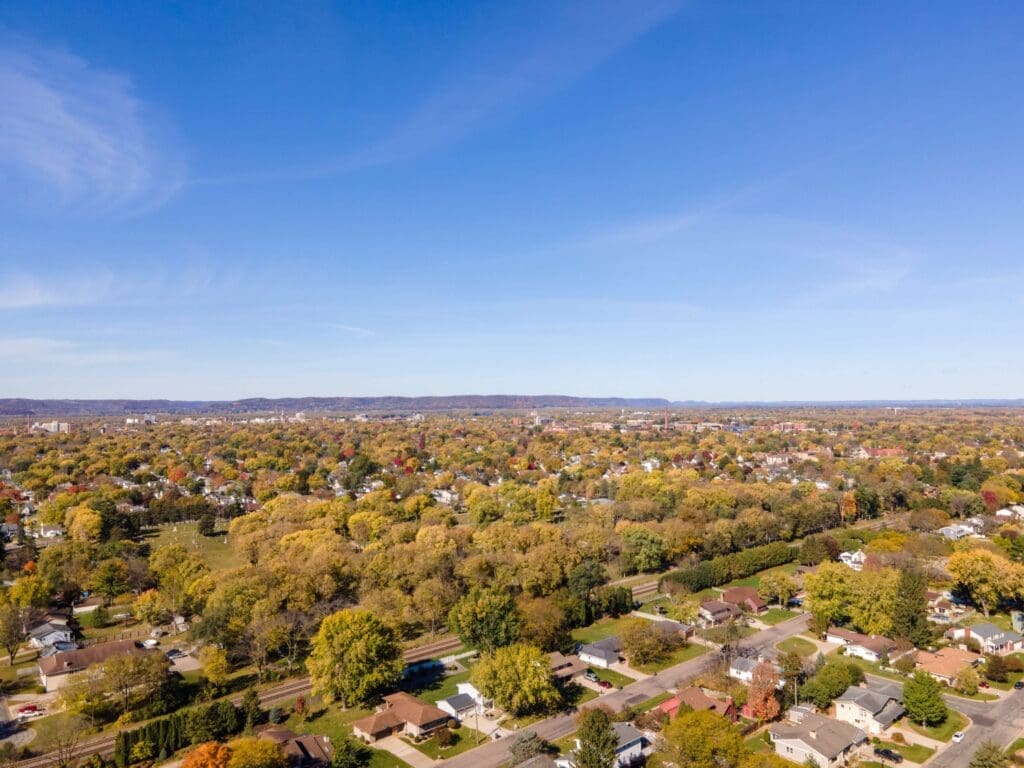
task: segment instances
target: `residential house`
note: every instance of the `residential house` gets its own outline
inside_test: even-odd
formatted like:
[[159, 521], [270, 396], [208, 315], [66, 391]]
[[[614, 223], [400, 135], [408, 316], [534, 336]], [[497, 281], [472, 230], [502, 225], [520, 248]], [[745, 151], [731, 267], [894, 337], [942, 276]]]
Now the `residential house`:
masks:
[[895, 697], [865, 687], [851, 686], [840, 696], [834, 700], [835, 708], [835, 719], [855, 726], [876, 737], [886, 730], [906, 712], [902, 703]]
[[67, 644], [73, 642], [74, 636], [73, 630], [66, 625], [51, 621], [45, 621], [33, 626], [28, 633], [28, 641], [33, 648], [42, 649], [61, 643]]
[[281, 746], [289, 768], [330, 768], [334, 754], [334, 748], [328, 736], [321, 735], [297, 734], [285, 728], [279, 727], [271, 727], [263, 730], [259, 733], [259, 738], [271, 741]]
[[549, 653], [551, 661], [551, 671], [552, 679], [559, 684], [567, 682], [573, 679], [587, 670], [587, 664], [577, 657], [568, 657], [557, 651]]
[[718, 600], [712, 600], [701, 603], [698, 610], [698, 624], [705, 628], [718, 626], [741, 617], [743, 612], [735, 605]]
[[937, 532], [944, 537], [952, 541], [958, 541], [964, 538], [975, 535], [975, 530], [971, 527], [961, 524], [952, 524], [938, 529]]
[[[760, 664], [768, 661], [763, 657], [753, 658], [738, 656], [729, 665], [728, 676], [750, 686], [753, 679], [754, 671]], [[779, 677], [777, 687], [781, 689], [786, 684], [781, 674], [781, 668], [775, 661], [769, 661], [772, 665]]]
[[653, 627], [665, 635], [673, 639], [688, 640], [695, 634], [695, 628], [691, 625], [669, 619], [658, 619], [651, 622]]
[[[615, 768], [629, 768], [642, 762], [643, 756], [644, 737], [642, 733], [628, 723], [616, 722], [612, 724], [617, 739]], [[555, 765], [559, 768], [575, 768], [572, 753], [564, 757], [556, 758]], [[577, 749], [579, 744], [577, 739]]]
[[40, 658], [39, 665], [41, 682], [48, 693], [57, 690], [66, 684], [72, 675], [84, 671], [90, 667], [104, 662], [115, 656], [125, 654], [143, 654], [149, 652], [134, 640], [125, 640], [99, 644], [84, 648], [60, 652]]
[[722, 602], [734, 605], [743, 611], [756, 614], [760, 614], [766, 612], [768, 608], [767, 604], [760, 596], [755, 588], [751, 587], [740, 586], [725, 590], [721, 598]]
[[867, 558], [866, 553], [862, 550], [858, 550], [854, 552], [843, 552], [839, 554], [839, 561], [855, 571], [861, 571]]
[[485, 698], [472, 683], [460, 683], [456, 685], [457, 691], [455, 695], [448, 697], [437, 702], [438, 708], [460, 721], [467, 717], [483, 714], [487, 710], [493, 707], [493, 701]]
[[825, 638], [827, 642], [840, 644], [845, 647], [845, 654], [874, 663], [879, 663], [884, 657], [892, 660], [897, 650], [898, 646], [894, 640], [878, 635], [866, 635], [850, 630], [832, 627], [828, 631]]
[[374, 714], [356, 721], [352, 724], [354, 736], [366, 742], [371, 743], [394, 734], [403, 733], [413, 738], [423, 738], [442, 727], [451, 719], [450, 714], [405, 692], [398, 692], [384, 697], [384, 702]]
[[618, 637], [613, 636], [593, 643], [583, 645], [580, 649], [578, 655], [581, 661], [586, 664], [607, 669], [621, 660], [621, 644]]
[[971, 639], [977, 640], [983, 653], [1004, 655], [1024, 650], [1024, 637], [1018, 632], [1011, 630], [1004, 630], [990, 622], [983, 622], [967, 627], [957, 627], [948, 631], [947, 635], [955, 640], [964, 641]]
[[734, 722], [739, 718], [732, 698], [719, 699], [709, 696], [701, 688], [688, 687], [679, 690], [677, 694], [663, 702], [659, 706], [660, 711], [671, 720], [676, 717], [681, 707], [685, 706], [694, 711], [712, 711]]
[[952, 686], [963, 671], [969, 667], [975, 666], [981, 662], [983, 657], [979, 654], [958, 648], [948, 647], [933, 652], [921, 651], [916, 654], [916, 666], [940, 682]]
[[800, 765], [814, 764], [821, 768], [843, 765], [854, 755], [858, 747], [869, 739], [865, 731], [851, 724], [806, 711], [797, 713], [791, 710], [790, 721], [771, 725], [769, 733], [777, 755]]

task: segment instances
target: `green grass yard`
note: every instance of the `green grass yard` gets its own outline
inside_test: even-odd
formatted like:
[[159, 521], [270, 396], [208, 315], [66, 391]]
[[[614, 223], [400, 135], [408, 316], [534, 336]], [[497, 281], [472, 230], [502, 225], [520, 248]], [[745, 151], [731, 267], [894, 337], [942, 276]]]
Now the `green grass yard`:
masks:
[[880, 741], [881, 746], [891, 749], [897, 752], [907, 761], [920, 764], [924, 762], [934, 754], [935, 750], [929, 747], [922, 745], [909, 745], [886, 741]]
[[748, 586], [756, 588], [760, 587], [761, 579], [768, 574], [783, 573], [791, 576], [795, 574], [797, 566], [796, 562], [768, 569], [753, 575], [740, 579], [736, 579], [722, 586], [722, 590], [738, 586]]
[[776, 644], [776, 648], [784, 652], [793, 652], [805, 658], [815, 655], [818, 650], [817, 646], [813, 642], [798, 636], [793, 636]]
[[487, 737], [475, 730], [466, 726], [461, 726], [452, 731], [453, 742], [450, 746], [442, 748], [438, 745], [436, 737], [417, 743], [409, 739], [404, 739], [413, 747], [431, 759], [436, 760], [452, 757], [473, 748], [486, 741]]
[[949, 742], [954, 732], [963, 730], [967, 725], [967, 721], [965, 717], [954, 710], [950, 709], [949, 714], [945, 722], [940, 725], [933, 727], [926, 727], [908, 721], [909, 726], [916, 732], [933, 739], [944, 742]]
[[243, 566], [244, 562], [226, 541], [226, 532], [220, 529], [215, 536], [206, 537], [198, 534], [196, 523], [178, 523], [163, 525], [158, 528], [145, 531], [142, 535], [143, 541], [149, 544], [152, 550], [170, 544], [180, 544], [190, 551], [197, 551], [213, 572]]
[[575, 641], [584, 644], [592, 643], [619, 634], [626, 623], [635, 619], [627, 615], [615, 619], [609, 618], [600, 619], [589, 626], [573, 630], [572, 636]]
[[671, 698], [673, 694], [667, 691], [657, 695], [634, 707], [632, 707], [633, 711], [640, 713], [649, 711], [660, 705], [663, 702]]
[[632, 668], [637, 670], [646, 674], [654, 674], [668, 668], [700, 656], [711, 650], [706, 646], [695, 643], [691, 643], [686, 646], [680, 648], [676, 650], [661, 661], [653, 663], [641, 665], [637, 664], [629, 664]]
[[772, 626], [793, 618], [799, 615], [799, 613], [775, 606], [771, 608], [765, 613], [757, 618], [767, 625]]
[[599, 680], [607, 681], [616, 687], [620, 688], [630, 684], [635, 680], [614, 670], [608, 669], [604, 669], [597, 667], [591, 667], [592, 671], [595, 673]]

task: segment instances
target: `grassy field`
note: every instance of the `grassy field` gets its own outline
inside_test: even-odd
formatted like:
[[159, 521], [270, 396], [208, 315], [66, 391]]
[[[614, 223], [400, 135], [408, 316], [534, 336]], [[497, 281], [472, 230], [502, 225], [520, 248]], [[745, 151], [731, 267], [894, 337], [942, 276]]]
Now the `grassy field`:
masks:
[[907, 761], [920, 764], [924, 762], [934, 754], [935, 750], [929, 747], [922, 745], [909, 745], [886, 741], [881, 741], [881, 746], [891, 749], [897, 752]]
[[636, 664], [630, 664], [631, 667], [646, 674], [654, 674], [668, 668], [700, 656], [706, 653], [710, 650], [707, 646], [691, 643], [689, 645], [679, 648], [660, 662], [642, 665]]
[[812, 642], [798, 636], [793, 636], [777, 643], [775, 647], [784, 652], [794, 652], [805, 658], [815, 654], [818, 650], [816, 645]]
[[745, 744], [748, 750], [755, 753], [762, 752], [772, 751], [772, 744], [766, 739], [767, 731], [761, 733], [746, 739]]
[[213, 571], [235, 568], [244, 564], [227, 542], [225, 530], [219, 530], [215, 536], [205, 537], [198, 534], [196, 523], [180, 523], [166, 525], [144, 532], [142, 538], [153, 550], [168, 544], [180, 544], [190, 551], [198, 552]]
[[764, 614], [756, 618], [769, 626], [773, 626], [787, 620], [795, 617], [799, 615], [798, 613], [790, 610], [780, 608], [776, 606], [771, 608]]
[[467, 667], [465, 671], [444, 676], [423, 675], [404, 681], [402, 685], [403, 690], [432, 703], [457, 694], [457, 684], [470, 681], [473, 664], [462, 662]]
[[575, 641], [585, 644], [595, 642], [619, 634], [625, 624], [633, 618], [627, 615], [615, 619], [603, 618], [587, 627], [580, 628], [573, 630], [572, 636]]
[[[699, 630], [698, 635], [711, 642], [719, 644], [723, 643], [726, 635], [727, 628], [722, 626]], [[748, 626], [741, 626], [737, 628], [737, 634], [740, 639], [756, 634], [757, 630]]]
[[909, 726], [915, 731], [930, 738], [945, 742], [949, 741], [954, 733], [963, 729], [967, 725], [967, 721], [965, 717], [954, 710], [950, 709], [947, 719], [943, 724], [933, 727], [927, 727], [908, 722]]
[[792, 576], [796, 571], [797, 566], [794, 562], [763, 571], [748, 577], [731, 581], [723, 586], [722, 589], [726, 589], [738, 586], [748, 586], [758, 588], [763, 577], [768, 574], [783, 573]]
[[608, 669], [604, 669], [597, 667], [593, 667], [592, 670], [600, 680], [606, 681], [610, 683], [614, 686], [620, 688], [630, 684], [635, 680], [614, 670]]

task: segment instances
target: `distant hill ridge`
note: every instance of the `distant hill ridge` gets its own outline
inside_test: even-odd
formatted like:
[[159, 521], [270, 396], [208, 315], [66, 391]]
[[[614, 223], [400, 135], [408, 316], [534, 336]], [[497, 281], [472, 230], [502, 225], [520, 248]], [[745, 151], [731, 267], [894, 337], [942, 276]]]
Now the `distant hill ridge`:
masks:
[[0, 398], [0, 417], [18, 417], [39, 418], [111, 416], [149, 413], [182, 415], [284, 413], [304, 412], [319, 413], [489, 411], [548, 409], [625, 409], [662, 410], [670, 408], [800, 408], [808, 407], [851, 408], [917, 407], [924, 408], [993, 407], [1024, 408], [1024, 399], [901, 400], [813, 401], [672, 401], [662, 398], [581, 397], [561, 395], [454, 395], [450, 396], [422, 396], [251, 398], [232, 401], [148, 399], [54, 399]]
[[387, 396], [373, 397], [329, 397], [253, 398], [231, 401], [105, 399], [101, 400], [75, 399], [46, 400], [18, 398], [0, 399], [0, 416], [23, 416], [40, 417], [63, 416], [94, 416], [149, 413], [172, 414], [235, 414], [280, 412], [292, 413], [301, 411], [325, 413], [397, 412], [476, 410], [522, 410], [552, 408], [623, 408], [660, 409], [672, 406], [670, 400], [659, 398], [598, 398], [555, 395], [456, 395], [412, 397]]

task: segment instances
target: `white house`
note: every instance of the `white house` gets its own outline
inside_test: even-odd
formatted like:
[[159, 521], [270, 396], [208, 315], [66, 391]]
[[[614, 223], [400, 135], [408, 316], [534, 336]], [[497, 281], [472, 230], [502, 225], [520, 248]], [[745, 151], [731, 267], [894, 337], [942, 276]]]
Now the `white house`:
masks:
[[854, 552], [841, 552], [838, 560], [854, 571], [861, 571], [866, 560], [866, 555], [863, 550], [858, 550]]
[[589, 665], [607, 669], [621, 660], [621, 645], [618, 637], [609, 637], [594, 643], [583, 645], [578, 654], [580, 660]]
[[458, 720], [475, 715], [481, 715], [488, 709], [493, 708], [493, 702], [487, 699], [470, 683], [458, 683], [457, 688], [457, 694], [438, 701], [437, 707]]
[[989, 622], [984, 622], [967, 627], [957, 627], [948, 631], [947, 635], [955, 640], [964, 641], [974, 638], [980, 645], [983, 653], [1004, 655], [1024, 650], [1024, 637], [1012, 630], [1004, 630]]
[[773, 724], [768, 731], [777, 755], [800, 765], [812, 763], [822, 768], [845, 765], [850, 757], [856, 753], [858, 746], [866, 741], [868, 737], [865, 731], [852, 725], [795, 707], [789, 714], [790, 722]]
[[906, 712], [899, 700], [894, 697], [866, 688], [851, 686], [839, 697], [834, 700], [835, 708], [835, 718], [842, 722], [848, 723], [861, 729], [876, 737], [886, 730]]
[[33, 648], [42, 649], [61, 643], [73, 643], [73, 631], [66, 625], [47, 621], [36, 625], [29, 630], [28, 637], [29, 643]]
[[878, 635], [866, 635], [850, 630], [832, 627], [826, 634], [826, 641], [844, 646], [847, 655], [863, 659], [873, 663], [877, 663], [887, 656], [891, 661], [898, 646], [894, 640]]
[[[643, 758], [644, 735], [628, 723], [614, 722], [612, 726], [615, 732], [618, 743], [616, 749], [616, 762], [614, 768], [626, 768], [640, 764]], [[559, 768], [576, 768], [572, 753], [564, 757], [556, 758], [555, 765]], [[577, 748], [579, 748], [579, 741], [577, 740]]]
[[[751, 684], [753, 679], [754, 671], [765, 659], [756, 659], [744, 657], [736, 657], [731, 663], [728, 672], [729, 677], [733, 678], [747, 685]], [[781, 674], [781, 668], [778, 664], [771, 662], [779, 679], [777, 687], [781, 689], [786, 684]]]

